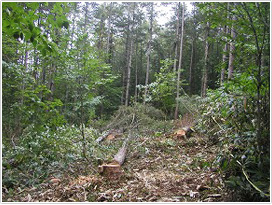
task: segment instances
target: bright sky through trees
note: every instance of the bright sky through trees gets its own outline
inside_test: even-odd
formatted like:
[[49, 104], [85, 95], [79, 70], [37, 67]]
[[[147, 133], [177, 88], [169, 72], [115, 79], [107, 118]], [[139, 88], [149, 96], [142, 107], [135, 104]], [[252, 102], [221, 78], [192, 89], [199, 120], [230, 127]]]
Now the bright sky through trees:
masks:
[[[160, 5], [156, 7], [156, 11], [158, 12], [158, 24], [163, 25], [170, 20], [171, 16], [172, 16], [174, 11], [173, 8], [173, 4], [168, 4], [170, 5]], [[191, 12], [193, 8], [192, 2], [185, 2], [186, 7], [186, 11], [187, 13], [191, 13]], [[162, 3], [167, 3], [165, 2], [159, 2]], [[170, 3], [169, 1], [168, 3]]]

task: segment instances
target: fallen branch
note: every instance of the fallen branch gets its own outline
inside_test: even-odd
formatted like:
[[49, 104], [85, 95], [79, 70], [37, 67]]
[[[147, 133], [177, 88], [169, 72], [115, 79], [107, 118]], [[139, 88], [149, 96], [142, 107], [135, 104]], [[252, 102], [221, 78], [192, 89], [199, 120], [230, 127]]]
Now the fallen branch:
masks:
[[[252, 186], [256, 190], [262, 194], [267, 197], [270, 197], [270, 194], [267, 194], [265, 193], [259, 188], [250, 180], [248, 175], [245, 170], [242, 164], [242, 163], [237, 160], [235, 161], [241, 166], [242, 170], [243, 173], [246, 179]], [[232, 156], [234, 157], [233, 154]]]
[[222, 127], [215, 119], [212, 115], [211, 119], [212, 118], [214, 122], [218, 125], [221, 130], [225, 131], [224, 127], [223, 129]]

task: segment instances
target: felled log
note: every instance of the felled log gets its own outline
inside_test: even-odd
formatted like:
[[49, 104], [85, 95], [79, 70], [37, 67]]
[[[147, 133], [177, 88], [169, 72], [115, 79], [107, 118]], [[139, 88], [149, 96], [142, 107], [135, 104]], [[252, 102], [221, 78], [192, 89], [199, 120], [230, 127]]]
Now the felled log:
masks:
[[123, 134], [120, 130], [116, 130], [112, 131], [106, 138], [106, 141], [110, 141], [115, 139], [119, 137]]
[[178, 139], [187, 139], [187, 137], [190, 137], [191, 133], [195, 131], [191, 128], [192, 127], [187, 126], [185, 127], [184, 127], [181, 129], [176, 131], [175, 134]]
[[115, 178], [120, 176], [122, 173], [121, 165], [123, 164], [125, 160], [128, 147], [128, 143], [131, 138], [131, 135], [129, 135], [129, 136], [124, 142], [122, 146], [119, 150], [117, 154], [114, 156], [114, 160], [113, 161], [109, 163], [105, 163], [99, 166], [99, 172], [103, 175], [109, 177]]
[[115, 139], [117, 137], [122, 135], [122, 131], [120, 130], [108, 130], [110, 131], [106, 131], [105, 134], [96, 139], [96, 142], [99, 143], [103, 141], [104, 139], [109, 140]]
[[120, 166], [124, 163], [127, 151], [128, 145], [128, 140], [126, 140], [123, 144], [121, 148], [120, 148], [118, 152], [114, 157], [114, 161], [118, 163]]
[[105, 139], [110, 133], [110, 131], [106, 131], [108, 132], [105, 132], [105, 134], [101, 136], [96, 139], [96, 142], [99, 143]]

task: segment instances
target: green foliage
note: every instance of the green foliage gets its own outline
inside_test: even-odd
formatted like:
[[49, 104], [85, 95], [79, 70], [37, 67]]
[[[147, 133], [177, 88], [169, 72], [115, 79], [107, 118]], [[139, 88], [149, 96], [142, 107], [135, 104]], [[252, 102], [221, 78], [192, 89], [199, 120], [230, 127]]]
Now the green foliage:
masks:
[[[201, 130], [209, 137], [211, 142], [219, 142], [220, 148], [220, 152], [215, 162], [220, 166], [221, 170], [225, 175], [226, 183], [229, 187], [243, 190], [243, 192], [239, 192], [240, 195], [251, 200], [260, 200], [265, 201], [268, 199], [265, 193], [269, 193], [269, 154], [268, 147], [260, 147], [256, 128], [257, 118], [255, 114], [256, 110], [256, 87], [254, 83], [247, 74], [236, 75], [234, 80], [228, 83], [216, 90], [208, 92], [207, 98], [203, 100], [204, 104], [201, 108], [202, 112], [202, 116], [198, 125]], [[269, 127], [266, 126], [264, 121], [262, 121], [263, 128], [261, 138], [269, 140]], [[267, 105], [263, 104], [263, 109], [267, 109]], [[264, 88], [263, 93], [268, 91]]]
[[55, 129], [57, 127], [62, 125], [65, 121], [62, 116], [57, 109], [62, 106], [62, 102], [58, 99], [51, 100], [47, 100], [50, 93], [46, 86], [40, 85], [33, 89], [32, 85], [34, 81], [33, 77], [26, 71], [25, 72], [24, 67], [11, 63], [7, 63], [3, 61], [2, 65], [3, 69], [3, 75], [4, 77], [2, 87], [3, 85], [3, 94], [4, 98], [3, 109], [3, 115], [6, 116], [3, 121], [4, 128], [3, 130], [4, 138], [18, 135], [23, 131], [21, 130], [25, 128], [29, 125], [34, 126], [36, 130], [42, 130], [44, 126], [48, 126]]
[[[3, 15], [3, 31], [4, 35], [12, 35], [15, 39], [19, 39], [22, 41], [28, 42], [30, 41], [36, 49], [37, 48], [45, 57], [47, 53], [52, 55], [57, 56], [58, 50], [56, 43], [49, 40], [49, 35], [45, 33], [46, 32], [34, 23], [34, 22], [41, 18], [45, 21], [43, 23], [45, 27], [49, 27], [52, 32], [56, 29], [60, 29], [63, 27], [68, 29], [69, 25], [69, 22], [63, 13], [68, 12], [68, 8], [67, 3], [41, 3], [36, 2], [32, 3], [4, 2], [2, 7]], [[49, 15], [42, 13], [40, 9], [42, 7], [47, 7], [51, 13]], [[51, 37], [54, 35], [51, 31], [50, 35]]]
[[[43, 131], [37, 132], [34, 127], [29, 126], [24, 131], [14, 148], [5, 143], [3, 145], [3, 156], [2, 160], [3, 170], [3, 187], [10, 189], [14, 189], [17, 187], [23, 188], [31, 186], [36, 186], [46, 180], [51, 176], [60, 177], [65, 175], [68, 169], [71, 171], [70, 173], [81, 174], [76, 172], [80, 165], [79, 162], [82, 161], [86, 164], [93, 163], [97, 163], [97, 159], [101, 159], [105, 160], [109, 157], [108, 153], [115, 153], [117, 148], [111, 145], [100, 146], [94, 141], [99, 135], [98, 131], [92, 128], [86, 128], [85, 131], [87, 151], [86, 155], [89, 160], [88, 163], [82, 155], [82, 149], [81, 130], [74, 126], [68, 125], [70, 126], [60, 126], [55, 131], [46, 126]], [[84, 170], [84, 172], [90, 172], [90, 170]]]
[[173, 61], [169, 59], [167, 59], [161, 61], [162, 67], [161, 67], [159, 72], [155, 74], [155, 82], [153, 82], [157, 85], [151, 90], [151, 94], [153, 97], [154, 104], [159, 107], [162, 107], [164, 111], [168, 111], [169, 110], [173, 107], [175, 103], [175, 99], [173, 95], [175, 91], [176, 87], [176, 83], [175, 76], [176, 78], [176, 73], [170, 70], [173, 63]]
[[[171, 70], [172, 68], [171, 67], [173, 63], [173, 60], [167, 59], [163, 60], [160, 61], [162, 65], [159, 72], [155, 74], [155, 81], [147, 85], [148, 89], [148, 95], [146, 99], [146, 102], [152, 103], [155, 107], [159, 107], [161, 109], [165, 112], [169, 112], [169, 110], [171, 110], [175, 104], [175, 97], [173, 94], [176, 90], [176, 73]], [[138, 85], [139, 92], [143, 93], [145, 86], [141, 85]]]
[[[177, 18], [177, 11], [166, 26], [160, 26], [154, 14], [152, 49], [147, 51], [145, 45], [148, 41], [149, 26], [146, 12], [150, 12], [150, 4], [140, 3], [93, 3], [35, 2], [3, 2], [2, 6], [3, 50], [2, 69], [3, 158], [3, 184], [11, 193], [14, 188], [38, 184], [53, 173], [61, 174], [70, 169], [75, 173], [83, 169], [78, 164], [80, 160], [89, 165], [98, 165], [98, 159], [108, 159], [117, 152], [117, 146], [110, 144], [97, 145], [94, 140], [99, 136], [99, 132], [91, 127], [97, 126], [103, 131], [107, 126], [110, 118], [110, 128], [119, 128], [130, 129], [151, 136], [160, 137], [173, 126], [171, 122], [164, 119], [171, 115], [177, 99], [181, 115], [189, 112], [200, 119], [198, 126], [209, 138], [210, 143], [219, 142], [220, 152], [214, 164], [220, 166], [220, 171], [226, 178], [226, 183], [229, 187], [239, 190], [245, 199], [266, 201], [269, 187], [269, 127], [270, 117], [269, 78], [270, 74], [269, 65], [270, 44], [269, 33], [269, 2], [238, 2], [220, 3], [216, 2], [196, 3], [192, 14], [185, 19], [186, 33], [183, 43], [182, 77], [184, 95], [175, 100], [176, 84], [176, 74], [173, 70], [173, 57], [179, 43], [175, 41]], [[221, 64], [223, 45], [233, 42], [235, 46], [234, 77], [219, 88], [219, 74], [222, 68], [226, 69], [227, 61]], [[210, 89], [205, 100], [195, 96], [190, 97], [184, 92], [189, 90], [190, 94], [199, 93], [201, 85], [201, 76], [204, 63], [204, 52], [203, 39], [205, 38], [207, 21], [210, 23], [208, 70], [208, 85]], [[120, 107], [123, 88], [130, 82], [129, 97], [141, 103], [144, 88], [146, 61], [146, 56], [150, 51], [151, 55], [147, 102], [148, 106], [137, 103]], [[198, 157], [194, 161], [195, 166], [206, 167], [210, 164]], [[132, 62], [129, 82], [127, 68], [130, 50]], [[167, 139], [161, 148], [175, 146], [175, 142]], [[200, 143], [192, 138], [187, 141], [190, 147]], [[223, 30], [235, 30], [236, 39]], [[190, 85], [183, 83], [190, 78]], [[132, 17], [133, 7], [135, 11]]]
[[166, 116], [161, 110], [155, 108], [155, 107], [149, 105], [145, 105], [138, 103], [136, 103], [132, 106], [120, 106], [118, 110], [116, 111], [114, 115], [110, 120], [109, 128], [122, 129], [120, 128], [129, 129], [133, 129], [137, 128], [140, 132], [151, 131], [151, 132], [155, 131], [156, 132], [163, 131], [171, 129], [171, 123], [165, 120]]
[[[3, 185], [9, 187], [9, 182], [13, 182], [11, 188], [15, 186], [28, 186], [40, 183], [51, 174], [57, 170], [60, 171], [66, 169], [70, 163], [80, 158], [80, 143], [74, 143], [78, 141], [79, 131], [73, 127], [60, 127], [56, 130], [52, 130], [48, 127], [45, 127], [44, 131], [40, 132], [35, 131], [34, 127], [29, 126], [24, 132], [18, 143], [13, 149], [8, 146], [3, 146], [3, 176], [6, 180]], [[19, 177], [23, 175], [26, 177]]]

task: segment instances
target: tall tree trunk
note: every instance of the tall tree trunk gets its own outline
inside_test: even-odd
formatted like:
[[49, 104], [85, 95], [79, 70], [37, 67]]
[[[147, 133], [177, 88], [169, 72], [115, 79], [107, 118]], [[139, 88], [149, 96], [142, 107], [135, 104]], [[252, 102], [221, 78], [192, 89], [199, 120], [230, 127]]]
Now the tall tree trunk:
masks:
[[24, 60], [24, 64], [26, 71], [28, 68], [28, 52], [27, 43], [25, 43], [25, 53]]
[[[262, 111], [262, 105], [261, 105], [263, 97], [261, 93], [261, 87], [262, 87], [264, 83], [262, 77], [262, 72], [264, 71], [262, 67], [262, 60], [263, 50], [265, 46], [265, 44], [266, 34], [269, 29], [269, 28], [268, 24], [263, 27], [263, 34], [259, 36], [254, 25], [254, 20], [250, 13], [246, 3], [242, 3], [243, 8], [246, 12], [247, 15], [249, 19], [251, 28], [254, 34], [256, 49], [257, 47], [256, 56], [256, 62], [257, 72], [255, 78], [256, 78], [257, 92], [257, 140], [259, 153], [263, 152], [265, 148], [264, 144], [265, 145], [268, 142], [270, 141], [265, 139], [265, 135], [262, 135], [262, 132], [263, 128], [261, 125], [262, 119], [264, 111]], [[258, 40], [260, 39], [257, 37], [261, 37], [262, 35], [262, 40]], [[258, 3], [254, 4], [258, 7]], [[266, 18], [265, 22], [267, 23], [268, 21]], [[261, 18], [262, 17], [260, 12], [259, 14]], [[263, 160], [262, 156], [260, 160]]]
[[151, 11], [150, 20], [149, 33], [149, 37], [147, 53], [147, 64], [146, 73], [145, 84], [144, 99], [143, 104], [147, 103], [146, 102], [147, 92], [147, 88], [149, 77], [150, 64], [151, 48], [152, 37], [153, 23], [153, 11], [154, 7], [153, 6], [153, 1], [151, 4]]
[[110, 45], [112, 42], [111, 37], [112, 39], [111, 26], [112, 16], [112, 12], [113, 2], [110, 2], [110, 6], [109, 13], [107, 31], [108, 29], [107, 38], [106, 52], [107, 56], [107, 63], [111, 63], [110, 49], [111, 45]]
[[125, 58], [124, 63], [125, 64], [122, 75], [122, 90], [121, 101], [121, 105], [124, 105], [125, 101], [126, 90], [127, 74], [128, 61], [129, 55], [129, 46], [130, 32], [129, 23], [127, 26], [127, 32], [125, 48], [124, 50], [125, 50], [124, 54]]
[[[225, 76], [226, 63], [228, 58], [227, 54], [228, 48], [228, 43], [226, 39], [226, 41], [223, 49], [222, 64], [223, 64], [222, 67], [221, 72], [220, 85], [223, 85], [224, 80]], [[227, 21], [229, 18], [229, 8], [230, 4], [228, 1], [227, 6]], [[225, 26], [224, 29], [224, 33], [226, 34], [230, 33], [229, 32], [228, 26]]]
[[85, 159], [86, 157], [86, 146], [85, 131], [84, 127], [85, 127], [84, 119], [83, 102], [84, 98], [83, 100], [83, 95], [82, 88], [84, 81], [85, 80], [81, 77], [79, 80], [80, 94], [80, 121], [81, 127], [82, 143], [82, 154]]
[[125, 106], [128, 106], [129, 102], [129, 92], [130, 86], [131, 72], [132, 58], [132, 54], [133, 40], [131, 39], [130, 45], [129, 56], [128, 60], [127, 73], [127, 80], [126, 89], [125, 102]]
[[121, 101], [121, 105], [123, 105], [124, 104], [125, 90], [126, 74], [126, 71], [127, 70], [123, 69], [122, 78], [122, 86]]
[[192, 46], [191, 53], [190, 65], [189, 72], [189, 92], [191, 96], [192, 94], [192, 71], [193, 63], [194, 49], [194, 39], [192, 39], [192, 43], [191, 48]]
[[132, 59], [133, 51], [133, 45], [134, 41], [133, 37], [134, 27], [134, 15], [135, 7], [136, 3], [133, 3], [132, 18], [132, 22], [131, 29], [129, 29], [130, 35], [130, 41], [129, 52], [127, 68], [127, 80], [126, 89], [125, 102], [125, 106], [128, 106], [129, 104], [129, 96], [130, 98], [129, 93], [130, 86], [131, 72]]
[[137, 31], [136, 38], [136, 44], [135, 59], [135, 90], [134, 99], [136, 103], [137, 101], [137, 95], [138, 91], [137, 93], [138, 78], [138, 41], [137, 43], [138, 39], [138, 33]]
[[210, 25], [208, 21], [207, 23], [206, 32], [205, 49], [204, 65], [202, 81], [201, 94], [202, 97], [206, 97], [207, 86], [208, 78], [208, 59], [209, 55], [208, 57], [209, 49], [209, 43], [208, 41]]
[[182, 10], [182, 18], [181, 35], [180, 46], [179, 63], [178, 69], [177, 73], [178, 71], [177, 82], [177, 87], [176, 102], [175, 115], [174, 114], [175, 121], [178, 117], [179, 103], [178, 99], [180, 94], [180, 80], [181, 68], [182, 62], [183, 46], [184, 29], [184, 19], [185, 7], [185, 3], [183, 3]]
[[52, 63], [50, 71], [49, 78], [48, 86], [50, 91], [51, 91], [49, 99], [50, 100], [52, 101], [53, 100], [54, 88], [55, 90], [54, 85], [54, 75], [56, 71], [56, 65], [53, 63]]
[[[235, 41], [234, 43], [236, 36], [236, 34], [234, 29], [234, 25], [232, 25], [231, 32], [232, 41], [230, 43], [230, 49], [229, 58], [228, 73], [228, 78], [229, 80], [232, 79], [233, 75], [234, 63], [234, 59], [235, 45]], [[233, 15], [233, 21], [237, 20], [236, 19], [235, 15], [234, 17]]]
[[180, 28], [179, 30], [180, 25], [179, 27], [180, 17], [180, 1], [177, 5], [177, 20], [176, 31], [176, 35], [175, 50], [174, 63], [173, 67], [173, 71], [176, 72], [177, 68], [177, 64], [176, 66], [177, 63], [178, 53], [178, 44], [180, 36], [179, 33]]
[[103, 39], [104, 41], [103, 36], [103, 26], [105, 19], [105, 18], [103, 15], [100, 20], [99, 27], [98, 38], [98, 42], [97, 47], [99, 51], [101, 51], [103, 47]]
[[228, 58], [227, 55], [228, 47], [228, 43], [225, 43], [223, 50], [222, 64], [221, 75], [220, 81], [220, 85], [223, 85], [224, 80], [225, 76], [225, 70], [227, 59]]

